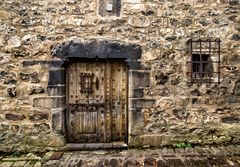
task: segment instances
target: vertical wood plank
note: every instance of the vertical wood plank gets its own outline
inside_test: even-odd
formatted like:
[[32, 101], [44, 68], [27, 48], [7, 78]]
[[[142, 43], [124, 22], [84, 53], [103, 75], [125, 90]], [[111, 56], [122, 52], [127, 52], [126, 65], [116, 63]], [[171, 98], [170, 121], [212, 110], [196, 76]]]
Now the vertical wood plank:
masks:
[[125, 139], [126, 129], [126, 120], [125, 118], [127, 113], [126, 111], [127, 107], [126, 109], [127, 102], [126, 104], [127, 96], [127, 92], [126, 94], [127, 88], [126, 90], [127, 82], [127, 77], [126, 70], [124, 70], [125, 67], [123, 63], [113, 63], [113, 68], [112, 72], [113, 78], [112, 85], [113, 83], [113, 88], [112, 92], [113, 96], [112, 101], [113, 105], [112, 112], [112, 140], [115, 141], [122, 141]]

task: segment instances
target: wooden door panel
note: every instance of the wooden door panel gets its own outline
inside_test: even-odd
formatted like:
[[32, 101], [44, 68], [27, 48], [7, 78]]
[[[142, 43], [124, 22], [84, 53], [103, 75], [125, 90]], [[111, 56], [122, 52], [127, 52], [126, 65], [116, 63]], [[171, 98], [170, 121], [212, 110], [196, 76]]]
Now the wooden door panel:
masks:
[[97, 112], [96, 112], [97, 110], [92, 111], [88, 109], [85, 109], [85, 106], [80, 106], [76, 105], [76, 107], [72, 107], [75, 105], [71, 105], [71, 109], [70, 108], [71, 114], [72, 126], [75, 127], [74, 132], [78, 134], [88, 134], [97, 133]]
[[99, 142], [124, 141], [126, 138], [126, 134], [127, 94], [127, 69], [123, 63], [101, 62], [84, 62], [82, 63], [74, 63], [69, 65], [68, 70], [68, 118], [67, 123], [68, 131], [68, 141], [80, 143]]
[[127, 97], [127, 89], [126, 85], [127, 81], [127, 71], [126, 67], [122, 64], [117, 63], [113, 63], [112, 66], [112, 77], [113, 75], [112, 82], [113, 87], [112, 92], [112, 133], [112, 141], [117, 141], [121, 140], [123, 141], [125, 140], [126, 130], [126, 125]]

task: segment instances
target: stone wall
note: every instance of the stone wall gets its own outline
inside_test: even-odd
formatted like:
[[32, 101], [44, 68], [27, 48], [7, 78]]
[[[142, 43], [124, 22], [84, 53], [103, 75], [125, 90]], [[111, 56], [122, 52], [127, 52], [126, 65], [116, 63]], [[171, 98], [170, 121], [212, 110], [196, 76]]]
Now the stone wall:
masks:
[[[141, 59], [134, 62], [138, 70], [130, 70], [129, 121], [129, 146], [160, 146], [169, 145], [183, 141], [194, 144], [208, 144], [239, 143], [240, 139], [240, 90], [240, 4], [239, 0], [133, 0], [122, 0], [120, 5], [116, 0], [112, 2], [118, 6], [112, 15], [107, 13], [101, 5], [100, 9], [97, 0], [53, 0], [49, 1], [33, 0], [2, 0], [0, 4], [0, 114], [0, 151], [25, 150], [40, 150], [47, 148], [57, 148], [63, 146], [65, 142], [64, 127], [65, 97], [64, 72], [62, 60], [55, 56], [55, 48], [67, 42], [78, 39], [82, 40], [91, 39], [117, 40], [126, 43], [140, 45], [142, 49]], [[207, 38], [215, 39], [220, 38], [221, 42], [221, 85], [214, 84], [190, 85], [186, 83], [190, 80], [187, 76], [187, 62], [189, 58], [186, 42], [190, 39], [198, 39]], [[104, 6], [107, 3], [100, 3]]]

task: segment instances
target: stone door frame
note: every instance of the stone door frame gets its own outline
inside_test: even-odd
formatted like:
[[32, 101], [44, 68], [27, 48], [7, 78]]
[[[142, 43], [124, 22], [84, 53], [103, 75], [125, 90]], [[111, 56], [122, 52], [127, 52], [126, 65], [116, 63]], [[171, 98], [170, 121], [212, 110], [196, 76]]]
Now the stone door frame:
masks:
[[[140, 57], [141, 59], [142, 50], [140, 45], [126, 43], [114, 40], [90, 39], [76, 39], [70, 41], [59, 44], [54, 45], [51, 49], [52, 55], [54, 60], [50, 66], [48, 92], [58, 92], [58, 88], [60, 89], [57, 97], [58, 101], [52, 109], [52, 128], [54, 132], [61, 135], [64, 139], [66, 145], [66, 124], [65, 120], [66, 104], [65, 106], [66, 98], [66, 67], [69, 62], [73, 60], [90, 59], [109, 59], [124, 60], [128, 67], [128, 119], [127, 124], [128, 128], [127, 141], [126, 141], [128, 145], [131, 133], [132, 124], [137, 123], [135, 122], [139, 117], [143, 117], [141, 114], [141, 109], [147, 106], [146, 105], [150, 106], [154, 103], [153, 100], [144, 99], [143, 91], [144, 87], [150, 86], [150, 70], [142, 69]], [[49, 96], [56, 95], [50, 93]], [[58, 86], [61, 85], [61, 88]]]

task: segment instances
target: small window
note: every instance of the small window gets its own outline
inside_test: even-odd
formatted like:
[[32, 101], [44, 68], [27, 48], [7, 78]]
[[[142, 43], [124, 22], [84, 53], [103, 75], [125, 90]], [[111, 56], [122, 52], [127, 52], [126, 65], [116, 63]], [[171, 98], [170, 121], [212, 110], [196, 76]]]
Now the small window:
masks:
[[199, 84], [206, 83], [212, 84], [210, 83], [220, 83], [220, 40], [213, 40], [207, 39], [209, 40], [204, 40], [198, 39], [200, 40], [189, 40], [188, 42], [190, 58], [190, 61], [186, 62], [188, 63], [188, 74], [190, 82], [188, 83], [192, 84], [197, 83]]
[[81, 79], [81, 84], [80, 82], [81, 86], [81, 93], [93, 93], [93, 74], [87, 73], [81, 73], [80, 75]]
[[115, 16], [119, 17], [120, 16], [121, 6], [121, 0], [99, 0], [99, 6], [98, 8], [99, 12], [98, 10], [99, 15], [103, 17], [110, 16]]

